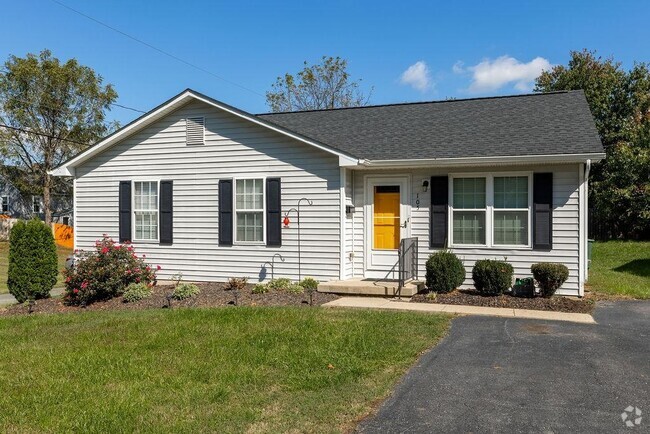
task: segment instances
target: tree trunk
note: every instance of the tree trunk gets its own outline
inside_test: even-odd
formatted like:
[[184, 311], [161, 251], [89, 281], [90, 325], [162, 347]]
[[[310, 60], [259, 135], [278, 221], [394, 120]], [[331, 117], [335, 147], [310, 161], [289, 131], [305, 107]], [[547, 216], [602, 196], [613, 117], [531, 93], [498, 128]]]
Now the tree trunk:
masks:
[[45, 175], [43, 194], [44, 221], [48, 226], [52, 223], [51, 200], [51, 192], [52, 182], [51, 175], [46, 172]]

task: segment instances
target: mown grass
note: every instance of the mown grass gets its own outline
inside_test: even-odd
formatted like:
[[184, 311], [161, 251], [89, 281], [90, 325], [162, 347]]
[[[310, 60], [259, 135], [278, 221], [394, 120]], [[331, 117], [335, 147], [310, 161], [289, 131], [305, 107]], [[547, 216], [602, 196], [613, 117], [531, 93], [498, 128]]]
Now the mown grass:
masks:
[[[7, 283], [9, 243], [5, 241], [0, 241], [0, 294], [8, 293]], [[72, 254], [72, 250], [68, 248], [57, 246], [58, 261], [59, 265], [59, 270], [63, 270], [66, 258]], [[62, 273], [59, 273], [58, 280], [56, 285], [63, 285], [63, 280]]]
[[445, 334], [450, 317], [403, 312], [351, 311], [319, 308], [234, 308], [188, 309], [25, 316], [0, 319], [0, 432], [340, 432], [354, 425], [355, 420], [369, 412], [378, 399], [385, 398], [398, 379], [423, 351], [432, 346]]
[[642, 299], [650, 299], [650, 242], [620, 241], [609, 241], [607, 242], [597, 242], [593, 244], [592, 263], [589, 272], [588, 283], [592, 291], [609, 295], [618, 295]]

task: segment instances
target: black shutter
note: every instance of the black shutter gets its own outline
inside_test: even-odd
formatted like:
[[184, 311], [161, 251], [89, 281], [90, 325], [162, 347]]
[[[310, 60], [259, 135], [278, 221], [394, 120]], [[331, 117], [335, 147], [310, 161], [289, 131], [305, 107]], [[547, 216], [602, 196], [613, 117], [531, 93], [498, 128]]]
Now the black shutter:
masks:
[[119, 186], [119, 242], [122, 243], [131, 241], [131, 213], [132, 209], [131, 204], [131, 181], [120, 181]]
[[160, 183], [160, 201], [159, 205], [160, 241], [161, 244], [173, 244], [173, 181], [169, 180], [162, 180]]
[[550, 250], [552, 247], [552, 219], [553, 177], [553, 173], [534, 173], [533, 178], [533, 248], [539, 250]]
[[225, 246], [231, 246], [233, 242], [233, 181], [229, 179], [219, 180], [219, 244]]
[[266, 181], [266, 210], [267, 218], [266, 227], [267, 237], [266, 242], [267, 246], [281, 246], [281, 178], [268, 178]]
[[431, 178], [430, 188], [431, 196], [429, 231], [429, 244], [431, 248], [443, 248], [447, 246], [448, 230], [448, 176], [435, 176]]

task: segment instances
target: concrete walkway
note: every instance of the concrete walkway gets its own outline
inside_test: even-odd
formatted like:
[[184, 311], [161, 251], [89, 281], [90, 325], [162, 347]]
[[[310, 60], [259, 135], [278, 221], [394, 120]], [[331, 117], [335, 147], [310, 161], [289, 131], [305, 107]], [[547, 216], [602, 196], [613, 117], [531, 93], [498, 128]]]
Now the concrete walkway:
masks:
[[[7, 293], [8, 294], [0, 294], [0, 306], [13, 304], [17, 303], [17, 301], [12, 295]], [[62, 287], [58, 287], [60, 288], [53, 288], [50, 294], [51, 294], [52, 297], [60, 296], [64, 292], [64, 288]]]
[[574, 322], [578, 323], [595, 324], [596, 322], [591, 315], [582, 313], [570, 313], [532, 310], [473, 306], [426, 303], [413, 303], [406, 301], [400, 301], [391, 299], [370, 297], [344, 297], [322, 305], [326, 307], [336, 307], [382, 309], [403, 310], [426, 312], [433, 312], [455, 314], [493, 316], [501, 317]]

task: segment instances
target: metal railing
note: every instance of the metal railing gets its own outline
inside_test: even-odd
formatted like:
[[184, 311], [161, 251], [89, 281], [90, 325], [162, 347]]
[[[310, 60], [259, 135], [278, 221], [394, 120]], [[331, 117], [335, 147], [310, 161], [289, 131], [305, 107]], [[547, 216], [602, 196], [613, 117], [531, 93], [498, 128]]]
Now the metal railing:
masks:
[[417, 237], [407, 238], [401, 239], [398, 254], [399, 258], [398, 263], [398, 270], [399, 284], [398, 291], [401, 295], [401, 289], [405, 284], [408, 281], [417, 279], [418, 269], [417, 263], [418, 257], [418, 241]]

